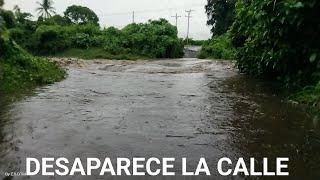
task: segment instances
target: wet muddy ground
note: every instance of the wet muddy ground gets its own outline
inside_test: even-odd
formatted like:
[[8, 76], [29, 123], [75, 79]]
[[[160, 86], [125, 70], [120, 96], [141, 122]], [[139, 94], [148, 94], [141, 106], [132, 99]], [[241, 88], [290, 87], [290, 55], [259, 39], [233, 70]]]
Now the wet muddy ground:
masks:
[[[319, 147], [319, 139], [316, 132], [317, 120], [313, 121], [303, 110], [286, 103], [276, 88], [267, 83], [263, 83], [250, 79], [235, 71], [231, 62], [190, 59], [178, 59], [176, 60], [123, 61], [94, 60], [90, 61], [59, 60], [60, 64], [68, 67], [69, 77], [65, 80], [55, 84], [37, 89], [33, 94], [13, 103], [8, 103], [3, 97], [1, 101], [0, 120], [0, 171], [3, 178], [3, 172], [17, 171], [25, 171], [25, 157], [66, 157], [70, 159], [77, 157], [96, 157], [100, 158], [133, 157], [173, 157], [177, 158], [176, 173], [181, 173], [180, 158], [188, 157], [188, 169], [194, 169], [200, 157], [205, 157], [211, 170], [212, 175], [209, 179], [224, 179], [217, 174], [216, 165], [219, 158], [228, 156], [232, 159], [253, 157], [257, 158], [257, 163], [261, 165], [263, 157], [268, 157], [274, 163], [274, 157], [290, 157], [289, 170], [292, 178], [315, 179], [320, 176]], [[106, 177], [93, 176], [89, 177], [73, 176], [75, 177], [16, 177], [12, 179], [105, 179]], [[140, 177], [136, 179], [164, 179], [164, 178]], [[187, 179], [177, 176], [165, 179]], [[243, 177], [231, 177], [226, 179], [243, 179]], [[121, 179], [133, 179], [132, 177], [125, 177]], [[120, 179], [116, 177], [107, 177], [111, 179]], [[205, 177], [193, 178], [192, 179], [204, 179]]]

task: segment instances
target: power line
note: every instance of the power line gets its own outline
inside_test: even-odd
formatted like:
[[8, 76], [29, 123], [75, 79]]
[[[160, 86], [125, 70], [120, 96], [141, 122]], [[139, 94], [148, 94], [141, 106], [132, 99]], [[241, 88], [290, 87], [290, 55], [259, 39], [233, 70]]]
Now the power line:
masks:
[[189, 14], [186, 16], [188, 19], [187, 32], [187, 38], [186, 36], [187, 41], [187, 45], [189, 41], [189, 34], [190, 24], [191, 12], [194, 10], [189, 9], [191, 10], [187, 10], [185, 11]]
[[[141, 10], [135, 11], [135, 14], [140, 13], [150, 13], [154, 12], [169, 11], [176, 10], [180, 8], [183, 8], [183, 6], [176, 6], [178, 7], [170, 8], [165, 8], [155, 9], [151, 9]], [[126, 12], [121, 12], [107, 13], [103, 13], [97, 15], [104, 16], [112, 16], [119, 15], [132, 14], [132, 11], [128, 11]], [[195, 4], [197, 5], [191, 7], [195, 8], [199, 7], [204, 7], [204, 4]], [[191, 6], [190, 4], [189, 6]]]
[[170, 16], [175, 18], [175, 24], [177, 28], [178, 26], [178, 18], [182, 17], [180, 16], [178, 16], [177, 12], [175, 16]]

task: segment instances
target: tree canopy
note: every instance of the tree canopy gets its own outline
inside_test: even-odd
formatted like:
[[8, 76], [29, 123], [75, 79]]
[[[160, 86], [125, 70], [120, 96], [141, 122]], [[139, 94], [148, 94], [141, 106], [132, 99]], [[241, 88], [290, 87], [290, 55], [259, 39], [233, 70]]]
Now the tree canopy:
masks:
[[211, 32], [212, 30], [213, 35], [220, 35], [226, 32], [232, 24], [234, 20], [235, 12], [234, 14], [235, 4], [236, 0], [207, 0], [208, 2], [206, 6], [205, 7], [208, 18], [207, 24], [212, 26]]
[[[0, 18], [0, 32], [1, 34], [4, 28], [4, 25], [5, 23], [1, 15]], [[0, 13], [1, 11], [1, 7], [3, 6], [4, 2], [4, 0], [0, 0]]]
[[27, 20], [28, 21], [32, 16], [32, 14], [24, 12], [21, 11], [20, 7], [16, 5], [15, 7], [14, 5], [14, 12], [16, 19], [17, 22], [21, 24], [25, 24]]
[[296, 1], [288, 0], [271, 2], [266, 0], [256, 1], [238, 0], [236, 6], [236, 14], [234, 23], [231, 29], [232, 41], [238, 51], [237, 56], [237, 60], [238, 68], [243, 72], [253, 75], [282, 80], [289, 85], [298, 85], [318, 82], [320, 78], [320, 49], [319, 45], [320, 37], [320, 19], [318, 18], [320, 6], [320, 0], [312, 0]]
[[87, 7], [73, 5], [69, 7], [68, 7], [66, 11], [64, 13], [66, 18], [71, 22], [75, 24], [87, 24], [91, 23], [97, 25], [98, 25], [99, 19], [95, 12], [90, 9]]
[[35, 10], [38, 11], [39, 15], [44, 18], [49, 18], [53, 15], [51, 14], [55, 14], [55, 8], [53, 6], [53, 1], [51, 0], [42, 0], [42, 2], [36, 2], [38, 3], [40, 7], [39, 7]]

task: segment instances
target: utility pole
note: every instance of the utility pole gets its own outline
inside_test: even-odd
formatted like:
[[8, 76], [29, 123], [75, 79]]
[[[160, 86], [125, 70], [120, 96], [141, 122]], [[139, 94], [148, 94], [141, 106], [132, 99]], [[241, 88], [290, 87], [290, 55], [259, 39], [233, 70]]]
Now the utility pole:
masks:
[[178, 18], [182, 17], [180, 16], [178, 16], [177, 12], [175, 16], [170, 16], [175, 18], [175, 24], [177, 28], [178, 26]]
[[188, 19], [187, 33], [187, 45], [189, 42], [189, 36], [190, 24], [191, 12], [194, 10], [189, 9], [191, 10], [187, 10], [185, 11], [189, 14], [186, 16]]
[[132, 16], [132, 23], [135, 23], [135, 11], [133, 11]]

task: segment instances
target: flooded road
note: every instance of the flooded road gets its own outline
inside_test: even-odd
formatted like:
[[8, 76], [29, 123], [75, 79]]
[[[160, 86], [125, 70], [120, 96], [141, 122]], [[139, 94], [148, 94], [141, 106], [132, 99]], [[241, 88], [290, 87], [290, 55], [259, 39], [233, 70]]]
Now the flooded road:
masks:
[[[72, 63], [68, 69], [69, 77], [64, 81], [45, 87], [37, 89], [33, 94], [13, 103], [6, 103], [6, 99], [1, 101], [0, 120], [0, 177], [4, 177], [2, 172], [25, 172], [25, 157], [33, 157], [41, 159], [43, 157], [65, 157], [71, 159], [77, 157], [95, 157], [99, 158], [134, 157], [175, 157], [178, 164], [182, 157], [188, 158], [188, 169], [196, 169], [199, 158], [205, 157], [213, 175], [209, 179], [244, 179], [240, 176], [225, 178], [220, 177], [216, 169], [218, 158], [227, 157], [232, 159], [256, 157], [258, 166], [262, 166], [262, 157], [270, 158], [270, 169], [274, 169], [275, 157], [290, 157], [289, 170], [291, 178], [302, 179], [318, 179], [320, 175], [319, 140], [316, 129], [317, 121], [312, 119], [301, 109], [285, 103], [277, 90], [270, 85], [253, 80], [237, 73], [230, 62], [189, 59], [173, 60], [129, 61], [87, 61], [79, 63]], [[87, 177], [83, 176], [63, 177], [16, 177], [12, 179], [107, 179], [99, 176]], [[140, 177], [136, 179], [166, 179], [161, 177]], [[174, 170], [178, 175], [182, 167], [177, 165]], [[189, 178], [176, 176], [167, 179], [187, 179]], [[118, 177], [108, 177], [108, 179], [121, 179]], [[134, 179], [131, 177], [124, 177], [123, 179]], [[205, 177], [193, 178], [192, 179], [204, 179]], [[264, 179], [257, 177], [253, 179]]]

